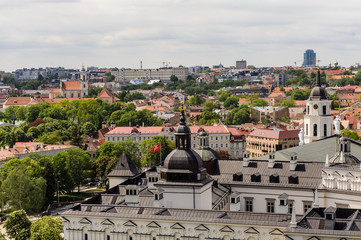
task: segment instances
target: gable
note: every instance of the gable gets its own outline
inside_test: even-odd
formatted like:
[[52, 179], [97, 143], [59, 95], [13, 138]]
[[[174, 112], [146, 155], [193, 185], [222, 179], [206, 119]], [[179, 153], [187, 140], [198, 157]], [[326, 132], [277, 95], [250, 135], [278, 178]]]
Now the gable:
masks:
[[82, 218], [79, 222], [79, 223], [84, 224], [91, 224], [92, 223], [89, 219], [85, 218]]
[[222, 228], [221, 227], [220, 232], [229, 232], [227, 233], [231, 232], [234, 232], [234, 230], [228, 226], [226, 226]]
[[170, 227], [172, 228], [170, 229], [177, 229], [181, 230], [185, 229], [181, 224], [177, 223], [176, 223]]
[[160, 228], [160, 225], [157, 223], [153, 221], [147, 225], [147, 227], [152, 228]]
[[131, 227], [135, 227], [138, 225], [134, 223], [134, 222], [130, 220], [126, 222], [122, 225], [126, 226]]
[[206, 226], [202, 224], [198, 226], [194, 229], [196, 230], [201, 231], [209, 231], [209, 227], [208, 229]]
[[276, 228], [276, 229], [273, 230], [268, 233], [271, 235], [283, 235], [283, 232]]
[[108, 219], [106, 219], [100, 223], [102, 224], [100, 225], [114, 225], [114, 223]]
[[258, 232], [255, 228], [251, 227], [249, 228], [243, 232], [250, 234], [259, 234], [259, 230]]

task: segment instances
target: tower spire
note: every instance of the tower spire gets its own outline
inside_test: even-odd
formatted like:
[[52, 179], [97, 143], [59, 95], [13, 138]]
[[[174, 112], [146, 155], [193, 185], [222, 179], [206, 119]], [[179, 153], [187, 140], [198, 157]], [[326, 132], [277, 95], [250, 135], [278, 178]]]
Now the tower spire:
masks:
[[317, 73], [316, 82], [316, 86], [321, 87], [321, 86], [320, 71], [318, 67]]

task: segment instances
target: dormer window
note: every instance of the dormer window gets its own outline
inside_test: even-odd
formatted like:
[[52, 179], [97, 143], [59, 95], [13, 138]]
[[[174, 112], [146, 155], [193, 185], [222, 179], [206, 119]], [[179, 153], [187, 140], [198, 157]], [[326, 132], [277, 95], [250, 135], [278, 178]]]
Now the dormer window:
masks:
[[240, 197], [239, 196], [237, 197], [231, 197], [231, 203], [234, 204], [241, 202], [240, 201]]
[[299, 183], [298, 176], [294, 175], [290, 176], [289, 177], [289, 184], [298, 184]]
[[279, 177], [279, 175], [278, 174], [274, 174], [270, 176], [269, 179], [270, 183], [279, 183], [280, 182]]
[[261, 182], [261, 175], [258, 173], [251, 175], [251, 182]]
[[155, 194], [155, 200], [159, 200], [163, 199], [163, 193], [161, 193], [157, 194], [159, 193]]
[[126, 195], [137, 195], [137, 190], [135, 189], [126, 189]]
[[238, 173], [233, 174], [233, 181], [243, 181], [243, 174], [240, 172]]

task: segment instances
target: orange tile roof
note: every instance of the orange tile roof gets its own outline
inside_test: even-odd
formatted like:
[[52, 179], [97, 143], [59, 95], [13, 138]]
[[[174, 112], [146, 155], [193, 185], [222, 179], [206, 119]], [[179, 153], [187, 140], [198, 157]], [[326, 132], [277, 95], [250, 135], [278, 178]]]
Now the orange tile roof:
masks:
[[276, 97], [280, 95], [283, 97], [287, 97], [286, 96], [283, 92], [275, 92], [275, 91], [271, 93], [268, 97], [269, 98]]
[[80, 81], [64, 81], [66, 82], [62, 82], [62, 89], [65, 90], [81, 90], [81, 85]]
[[27, 105], [33, 101], [35, 100], [30, 97], [9, 97], [4, 103], [4, 105], [8, 105], [21, 106]]
[[59, 88], [55, 88], [57, 89], [54, 88], [52, 89], [51, 89], [50, 93], [61, 93], [61, 89]]

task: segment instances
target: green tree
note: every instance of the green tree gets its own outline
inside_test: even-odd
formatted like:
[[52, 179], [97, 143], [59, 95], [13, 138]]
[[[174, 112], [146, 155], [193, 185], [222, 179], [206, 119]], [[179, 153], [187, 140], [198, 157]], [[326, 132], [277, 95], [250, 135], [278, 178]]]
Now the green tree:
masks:
[[87, 122], [81, 127], [81, 131], [82, 133], [87, 135], [91, 137], [95, 135], [93, 134], [95, 134], [97, 130], [93, 123], [89, 122]]
[[179, 80], [177, 76], [173, 75], [172, 76], [171, 74], [170, 81], [174, 83], [177, 82], [179, 81], [177, 80]]
[[19, 166], [10, 172], [8, 176], [3, 183], [2, 187], [4, 191], [7, 195], [10, 200], [9, 204], [17, 209], [23, 209], [29, 213], [36, 213], [40, 211], [43, 206], [45, 198], [46, 182], [42, 177], [36, 178], [31, 178], [30, 174], [26, 170], [23, 166]]
[[263, 124], [269, 124], [271, 121], [266, 117], [261, 120]]
[[31, 223], [26, 214], [24, 210], [18, 210], [20, 211], [15, 211], [10, 214], [9, 215], [7, 219], [4, 223], [4, 227], [8, 236], [16, 240], [26, 240], [30, 238], [30, 233]]
[[228, 92], [221, 92], [219, 97], [219, 101], [223, 102], [226, 101], [227, 98], [231, 96], [230, 95]]
[[214, 103], [211, 101], [207, 101], [203, 103], [203, 109], [204, 113], [206, 111], [212, 112], [214, 109]]
[[237, 108], [233, 109], [232, 112], [228, 113], [226, 117], [225, 124], [230, 125], [239, 125], [245, 123], [250, 122], [250, 110], [247, 105], [242, 104]]
[[56, 185], [55, 178], [54, 170], [50, 162], [47, 162], [45, 166], [44, 173], [44, 178], [46, 182], [45, 201], [44, 206], [47, 206], [53, 202], [54, 194], [57, 189]]
[[231, 96], [233, 97], [228, 97], [224, 103], [224, 107], [227, 109], [232, 109], [238, 107], [239, 98], [235, 96]]
[[220, 115], [215, 112], [204, 111], [199, 117], [199, 121], [198, 124], [203, 125], [213, 125], [215, 123], [219, 122], [220, 116]]
[[354, 140], [359, 140], [359, 136], [358, 136], [357, 132], [348, 130], [344, 130], [342, 133], [343, 136], [350, 138]]
[[117, 162], [119, 158], [115, 156], [111, 157], [107, 156], [103, 156], [105, 155], [98, 157], [93, 163], [93, 167], [97, 181], [99, 181], [100, 182], [102, 186], [106, 186], [108, 181], [107, 176], [109, 173], [113, 168]]
[[255, 70], [257, 68], [253, 65], [248, 65], [247, 68], [250, 69]]
[[44, 133], [43, 135], [38, 138], [38, 141], [43, 143], [46, 144], [58, 144], [62, 142], [63, 141], [61, 137], [62, 136], [57, 135], [56, 133], [52, 133], [50, 134]]
[[203, 103], [203, 99], [197, 94], [195, 95], [190, 97], [188, 101], [187, 100], [187, 105], [193, 106], [197, 106], [202, 104]]
[[[143, 140], [140, 146], [140, 150], [142, 154], [142, 166], [152, 166], [159, 165], [171, 151], [175, 149], [175, 145], [174, 142], [170, 141], [170, 140], [160, 136], [155, 136], [150, 139]], [[161, 146], [160, 151], [153, 152], [152, 153], [151, 148], [159, 144], [160, 144]]]
[[263, 99], [256, 99], [256, 101], [255, 99], [251, 105], [253, 107], [259, 107], [268, 106], [268, 102]]
[[45, 216], [41, 218], [32, 223], [30, 230], [31, 234], [30, 240], [59, 240], [63, 239], [62, 235], [63, 231], [63, 227], [61, 218], [57, 217], [47, 216]]
[[65, 152], [67, 155], [67, 168], [74, 181], [74, 183], [78, 188], [78, 193], [80, 190], [80, 185], [83, 184], [86, 179], [89, 175], [89, 171], [91, 168], [92, 161], [88, 152], [84, 150], [78, 149], [70, 149]]
[[291, 107], [295, 107], [295, 101], [291, 99], [292, 100], [284, 100], [280, 105], [279, 103], [280, 106]]

